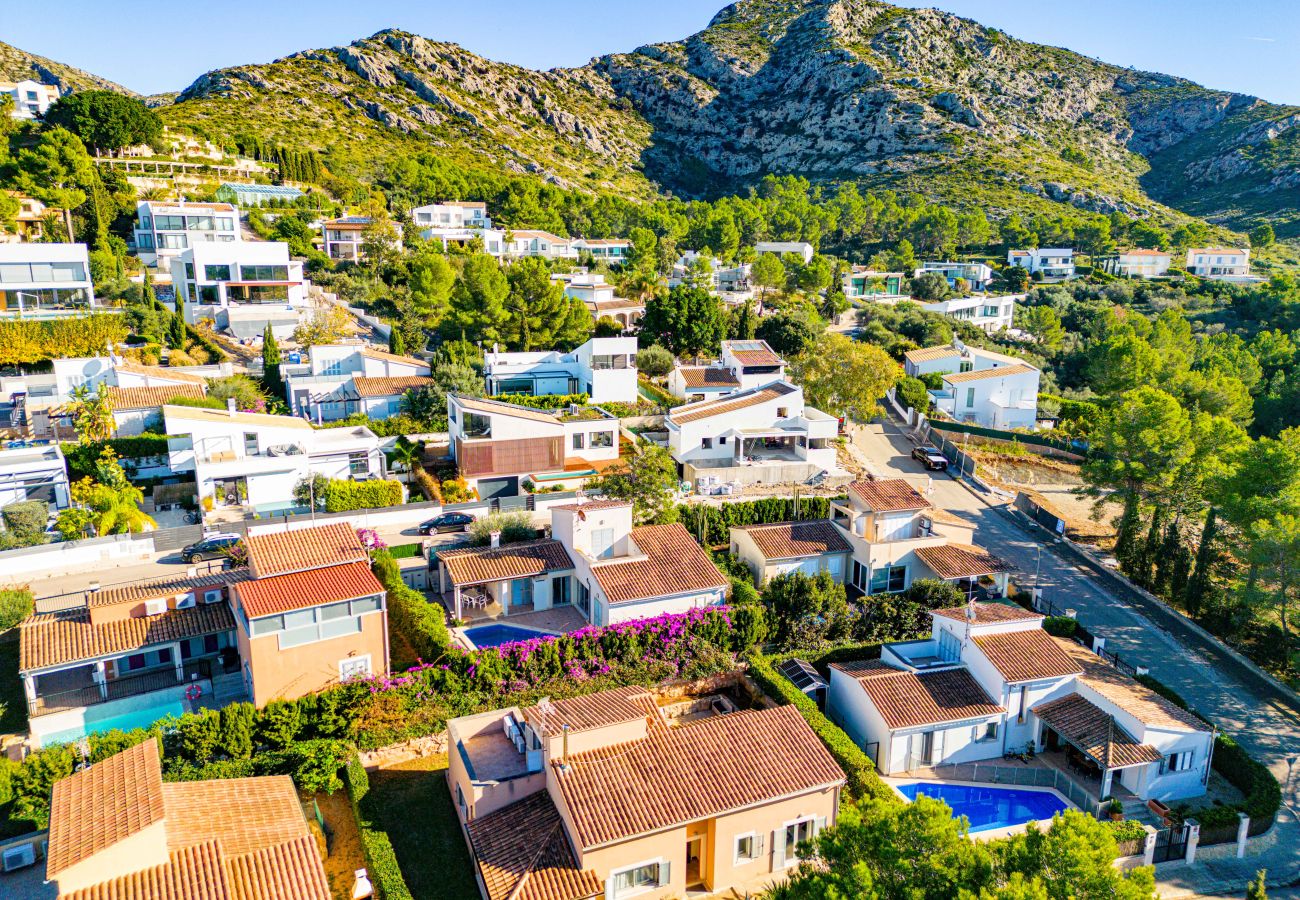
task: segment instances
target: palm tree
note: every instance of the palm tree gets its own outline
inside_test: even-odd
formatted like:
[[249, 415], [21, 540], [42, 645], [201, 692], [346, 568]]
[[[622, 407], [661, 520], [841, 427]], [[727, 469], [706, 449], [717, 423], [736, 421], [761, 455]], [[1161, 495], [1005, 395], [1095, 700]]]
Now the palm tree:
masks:
[[156, 521], [142, 510], [141, 504], [144, 498], [140, 489], [130, 485], [116, 488], [97, 484], [86, 497], [86, 506], [95, 516], [93, 524], [97, 536], [141, 533], [158, 527]]
[[404, 435], [400, 435], [390, 455], [390, 462], [401, 465], [406, 471], [406, 481], [409, 485], [415, 467], [422, 457], [423, 445], [421, 441], [412, 442]]
[[92, 394], [87, 385], [77, 385], [72, 392], [72, 399], [68, 405], [78, 437], [84, 442], [88, 443], [104, 441], [112, 437], [115, 427], [111, 404], [106, 390]]

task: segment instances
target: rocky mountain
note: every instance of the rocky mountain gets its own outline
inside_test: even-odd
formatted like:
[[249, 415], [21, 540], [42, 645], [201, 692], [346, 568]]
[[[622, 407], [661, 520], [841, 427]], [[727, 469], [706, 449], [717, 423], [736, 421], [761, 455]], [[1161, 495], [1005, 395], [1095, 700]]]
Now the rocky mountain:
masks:
[[95, 89], [110, 90], [127, 94], [134, 93], [122, 86], [84, 71], [41, 56], [28, 53], [6, 43], [0, 41], [0, 81], [32, 80], [57, 86], [64, 93], [81, 90]]
[[1089, 210], [1177, 218], [1170, 207], [1239, 228], [1269, 219], [1283, 235], [1300, 235], [1300, 213], [1292, 198], [1300, 176], [1300, 109], [1199, 86], [1183, 79], [1113, 66], [1063, 49], [1033, 44], [941, 11], [903, 9], [875, 0], [742, 0], [723, 9], [704, 30], [683, 40], [594, 59], [584, 67], [540, 72], [488, 60], [453, 45], [390, 29], [343, 47], [305, 51], [265, 65], [242, 66], [204, 74], [174, 99], [154, 98], [168, 122], [215, 138], [254, 133], [264, 140], [321, 151], [331, 171], [365, 177], [403, 157], [423, 152], [463, 165], [531, 174], [557, 184], [645, 197], [658, 190], [699, 197], [742, 189], [769, 173], [793, 173], [828, 182], [853, 180], [868, 188], [891, 188], [997, 212], [1048, 210], [1062, 203]]

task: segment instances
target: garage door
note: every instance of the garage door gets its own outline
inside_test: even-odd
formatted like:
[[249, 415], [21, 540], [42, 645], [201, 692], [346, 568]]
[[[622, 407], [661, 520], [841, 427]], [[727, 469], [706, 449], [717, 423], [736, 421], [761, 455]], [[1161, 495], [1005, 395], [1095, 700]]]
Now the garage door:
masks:
[[512, 497], [519, 494], [519, 478], [515, 476], [510, 477], [481, 479], [477, 480], [477, 488], [481, 499], [485, 500], [500, 497]]

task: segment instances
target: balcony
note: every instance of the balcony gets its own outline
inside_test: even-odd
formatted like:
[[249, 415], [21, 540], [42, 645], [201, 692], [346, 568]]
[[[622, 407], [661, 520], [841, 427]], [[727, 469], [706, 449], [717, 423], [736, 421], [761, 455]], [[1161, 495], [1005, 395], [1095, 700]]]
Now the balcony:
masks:
[[201, 658], [182, 663], [180, 669], [170, 665], [163, 668], [117, 678], [98, 683], [94, 681], [93, 666], [89, 665], [37, 677], [42, 680], [50, 679], [63, 684], [82, 683], [65, 689], [39, 693], [28, 701], [29, 716], [33, 717], [100, 704], [146, 694], [199, 680], [211, 680], [214, 667], [212, 659]]

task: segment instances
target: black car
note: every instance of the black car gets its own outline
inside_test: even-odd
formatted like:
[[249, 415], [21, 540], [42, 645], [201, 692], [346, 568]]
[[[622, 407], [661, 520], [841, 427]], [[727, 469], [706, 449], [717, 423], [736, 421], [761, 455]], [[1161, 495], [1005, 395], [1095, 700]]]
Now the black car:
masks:
[[181, 549], [181, 558], [185, 563], [190, 564], [203, 560], [226, 558], [241, 540], [241, 536], [237, 534], [214, 534]]
[[930, 470], [945, 471], [948, 466], [948, 460], [941, 454], [932, 448], [926, 447], [917, 447], [912, 451], [911, 456], [924, 464], [926, 468]]
[[465, 532], [474, 520], [473, 516], [463, 513], [443, 513], [434, 518], [421, 523], [418, 527], [419, 534], [428, 535], [437, 533], [456, 532]]

